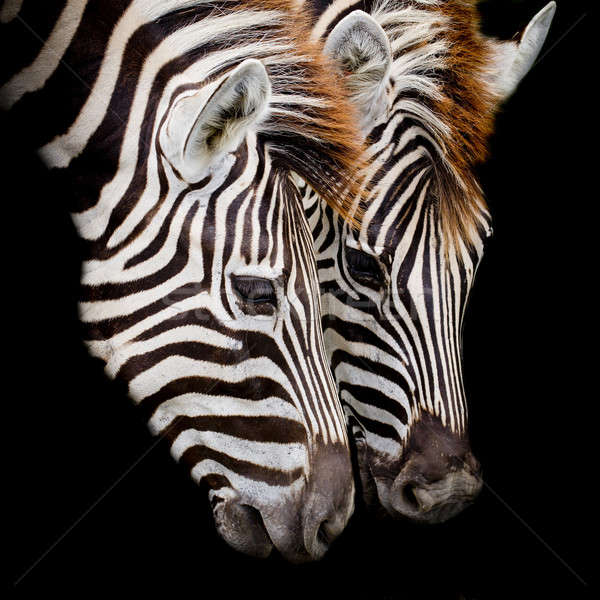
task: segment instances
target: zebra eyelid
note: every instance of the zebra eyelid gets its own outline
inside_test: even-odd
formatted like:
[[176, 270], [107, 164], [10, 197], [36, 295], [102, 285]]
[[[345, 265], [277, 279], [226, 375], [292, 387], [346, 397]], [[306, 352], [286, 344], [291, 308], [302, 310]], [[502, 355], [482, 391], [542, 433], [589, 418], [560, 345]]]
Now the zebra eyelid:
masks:
[[232, 288], [238, 297], [245, 303], [253, 305], [260, 305], [269, 304], [273, 306], [277, 306], [277, 298], [275, 284], [271, 279], [261, 277], [249, 276], [238, 276], [232, 275], [231, 280]]

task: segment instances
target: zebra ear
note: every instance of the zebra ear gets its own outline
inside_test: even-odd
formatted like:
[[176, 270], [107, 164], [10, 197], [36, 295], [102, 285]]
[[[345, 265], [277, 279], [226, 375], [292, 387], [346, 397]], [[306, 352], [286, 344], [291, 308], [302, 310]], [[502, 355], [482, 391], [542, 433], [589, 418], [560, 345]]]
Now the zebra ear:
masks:
[[268, 108], [271, 95], [271, 84], [264, 66], [256, 59], [248, 59], [235, 68], [213, 93], [205, 103], [200, 94], [187, 97], [181, 100], [161, 141], [161, 145], [167, 156], [185, 179], [191, 182], [202, 176], [208, 166], [218, 157], [237, 148], [247, 134], [248, 130], [264, 116]]
[[533, 18], [526, 28], [519, 41], [503, 42], [493, 41], [494, 49], [494, 57], [490, 74], [492, 88], [502, 102], [512, 95], [522, 80], [534, 64], [543, 46], [549, 31], [556, 9], [556, 4], [553, 0]]
[[392, 62], [392, 54], [389, 39], [382, 27], [368, 14], [360, 10], [355, 10], [339, 22], [331, 32], [325, 42], [324, 51], [339, 65], [354, 103], [360, 110], [364, 122], [372, 125], [373, 121], [384, 113], [387, 108], [386, 95], [386, 87]]

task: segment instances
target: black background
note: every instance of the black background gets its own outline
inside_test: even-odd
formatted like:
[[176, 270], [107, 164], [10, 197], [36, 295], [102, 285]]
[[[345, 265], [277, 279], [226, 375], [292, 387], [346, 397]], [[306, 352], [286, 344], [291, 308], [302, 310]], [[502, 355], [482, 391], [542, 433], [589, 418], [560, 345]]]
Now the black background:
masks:
[[[321, 563], [290, 567], [276, 556], [261, 562], [234, 553], [216, 536], [203, 489], [199, 490], [173, 462], [165, 445], [152, 439], [119, 385], [105, 380], [100, 363], [88, 357], [79, 338], [76, 309], [79, 266], [77, 238], [59, 192], [46, 179], [44, 169], [19, 146], [18, 130], [2, 115], [3, 147], [11, 149], [2, 166], [5, 241], [5, 347], [3, 405], [12, 408], [3, 421], [10, 440], [5, 460], [16, 476], [9, 493], [17, 500], [13, 509], [4, 511], [16, 534], [9, 548], [14, 565], [9, 585], [15, 593], [76, 591], [84, 597], [100, 590], [116, 595], [122, 591], [202, 598], [217, 594], [224, 598], [371, 598], [384, 600], [422, 598], [577, 598], [588, 594], [593, 582], [591, 525], [597, 502], [592, 484], [597, 474], [597, 424], [591, 415], [598, 401], [595, 321], [597, 268], [595, 262], [597, 181], [594, 86], [599, 71], [590, 51], [597, 41], [589, 36], [597, 22], [587, 2], [562, 0], [543, 56], [500, 115], [491, 147], [492, 160], [481, 170], [481, 179], [494, 215], [496, 233], [480, 269], [467, 316], [464, 355], [473, 447], [484, 467], [485, 488], [476, 505], [448, 524], [429, 529], [368, 518], [359, 505], [350, 526]], [[482, 7], [486, 32], [508, 38], [545, 4], [544, 0], [486, 1]]]

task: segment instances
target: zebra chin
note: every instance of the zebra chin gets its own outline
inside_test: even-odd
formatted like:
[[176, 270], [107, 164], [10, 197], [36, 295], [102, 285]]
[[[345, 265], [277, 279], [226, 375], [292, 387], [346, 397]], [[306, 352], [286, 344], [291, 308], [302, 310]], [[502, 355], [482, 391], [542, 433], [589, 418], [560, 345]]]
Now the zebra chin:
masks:
[[264, 525], [260, 512], [250, 506], [233, 501], [221, 501], [214, 506], [213, 513], [217, 529], [221, 537], [234, 549], [245, 554], [259, 558], [267, 558], [273, 549], [273, 545]]

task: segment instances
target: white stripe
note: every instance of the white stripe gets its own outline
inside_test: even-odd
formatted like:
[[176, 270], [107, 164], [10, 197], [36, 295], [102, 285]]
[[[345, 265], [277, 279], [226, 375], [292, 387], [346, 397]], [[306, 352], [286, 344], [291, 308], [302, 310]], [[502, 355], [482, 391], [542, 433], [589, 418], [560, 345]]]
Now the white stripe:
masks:
[[[211, 362], [174, 355], [169, 357], [136, 376], [129, 384], [129, 390], [132, 397], [139, 402], [157, 392], [165, 385], [176, 379], [200, 376], [208, 376], [216, 382], [238, 383], [247, 379], [255, 379], [259, 373], [280, 384], [285, 389], [289, 389], [289, 382], [279, 366], [266, 357], [248, 359], [234, 365], [222, 365]], [[293, 394], [290, 394], [293, 402]]]
[[172, 444], [171, 453], [178, 461], [185, 451], [194, 446], [202, 445], [241, 461], [250, 462], [258, 466], [288, 472], [304, 467], [306, 449], [302, 443], [282, 443], [250, 441], [222, 433], [210, 431], [201, 431], [189, 429], [180, 433]]
[[23, 0], [4, 0], [4, 4], [0, 10], [0, 23], [4, 24], [8, 23], [13, 20], [17, 16], [20, 11], [22, 6]]
[[234, 472], [213, 460], [203, 460], [192, 468], [191, 475], [194, 481], [199, 482], [201, 478], [209, 474], [218, 474], [227, 478], [235, 492], [233, 493], [220, 489], [213, 493], [217, 496], [222, 497], [226, 496], [236, 498], [252, 498], [254, 502], [260, 501], [260, 505], [268, 509], [269, 514], [286, 501], [286, 497], [299, 497], [305, 484], [305, 480], [302, 476], [291, 484], [283, 486], [270, 485], [264, 482], [248, 479]]
[[25, 93], [40, 90], [59, 65], [76, 32], [88, 0], [70, 0], [65, 6], [48, 39], [44, 44], [40, 52], [32, 64], [13, 76], [0, 90], [0, 107], [8, 111]]
[[164, 402], [158, 407], [149, 422], [149, 427], [153, 434], [158, 434], [171, 424], [177, 417], [182, 416], [194, 417], [201, 416], [213, 416], [272, 417], [291, 420], [303, 425], [302, 419], [295, 407], [279, 398], [271, 397], [260, 400], [249, 400], [241, 398], [228, 398], [226, 402], [222, 402], [218, 397], [196, 393], [189, 393], [175, 397]]
[[386, 396], [403, 407], [408, 415], [410, 412], [410, 405], [408, 397], [402, 388], [393, 382], [382, 376], [341, 362], [335, 369], [335, 374], [337, 382], [350, 382], [354, 383], [358, 382], [362, 385], [379, 391]]
[[369, 419], [393, 427], [398, 433], [400, 439], [405, 438], [407, 431], [407, 426], [393, 415], [387, 411], [379, 408], [359, 401], [351, 394], [347, 390], [343, 390], [341, 394], [342, 399], [350, 404], [355, 412]]
[[355, 4], [359, 4], [358, 0], [339, 0], [328, 6], [328, 7], [322, 14], [312, 30], [311, 35], [311, 40], [317, 40], [324, 35], [328, 27], [335, 18], [335, 17], [346, 9]]
[[415, 393], [416, 385], [414, 381], [406, 369], [405, 365], [408, 361], [403, 349], [399, 349], [396, 354], [389, 354], [378, 347], [370, 344], [352, 341], [350, 342], [343, 338], [339, 333], [332, 329], [327, 328], [324, 335], [327, 348], [342, 348], [347, 347], [351, 355], [360, 358], [361, 357], [387, 367], [397, 372], [407, 384], [413, 394]]
[[[80, 113], [66, 134], [59, 136], [40, 150], [40, 154], [49, 167], [66, 167], [72, 159], [80, 154], [106, 114], [117, 80], [127, 42], [137, 28], [173, 10], [198, 5], [200, 0], [135, 0], [120, 19], [114, 30], [104, 54], [103, 61], [92, 91]], [[279, 12], [256, 12], [236, 13], [212, 19], [204, 19], [174, 34], [161, 43], [161, 48], [169, 48], [168, 56], [163, 55], [163, 62], [209, 41], [218, 35], [228, 34], [233, 37], [236, 30], [253, 25], [257, 27], [263, 24], [273, 25], [279, 16]]]

